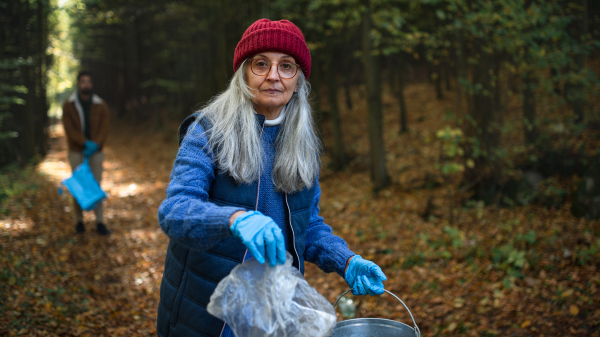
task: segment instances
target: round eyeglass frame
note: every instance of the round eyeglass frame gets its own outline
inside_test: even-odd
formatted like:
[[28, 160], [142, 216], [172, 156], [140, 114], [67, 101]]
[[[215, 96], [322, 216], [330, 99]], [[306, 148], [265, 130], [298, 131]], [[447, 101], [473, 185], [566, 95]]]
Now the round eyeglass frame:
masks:
[[[269, 74], [273, 64], [277, 64], [277, 72], [279, 76], [280, 77], [286, 79], [290, 79], [295, 77], [301, 67], [299, 64], [291, 62], [285, 62], [296, 65], [296, 71], [293, 76], [289, 77], [285, 77], [280, 74], [279, 69], [279, 63], [274, 63], [266, 59], [262, 58], [253, 58], [255, 59], [250, 59], [246, 60], [250, 63], [250, 67], [253, 74], [257, 76], [266, 76]], [[268, 72], [263, 75], [260, 75], [255, 72], [253, 68], [253, 62], [251, 62], [255, 60], [263, 60], [269, 63], [270, 64], [270, 68]]]

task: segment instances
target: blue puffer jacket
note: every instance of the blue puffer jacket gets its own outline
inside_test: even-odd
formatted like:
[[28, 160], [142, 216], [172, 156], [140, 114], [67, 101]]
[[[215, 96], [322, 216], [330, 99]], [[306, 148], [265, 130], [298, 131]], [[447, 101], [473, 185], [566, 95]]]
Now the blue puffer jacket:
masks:
[[[207, 145], [206, 129], [210, 133], [210, 126], [203, 121], [187, 131], [196, 118], [196, 113], [186, 119], [180, 127], [180, 148], [175, 161], [166, 198], [160, 206], [158, 215], [160, 225], [170, 239], [161, 286], [157, 325], [157, 335], [163, 337], [194, 336], [217, 337], [231, 334], [224, 323], [207, 312], [206, 306], [215, 287], [237, 264], [242, 263], [247, 256], [246, 249], [239, 239], [234, 237], [229, 228], [229, 217], [238, 210], [258, 210], [273, 218], [288, 238], [286, 248], [294, 256], [294, 265], [304, 273], [304, 260], [315, 263], [326, 272], [335, 272], [343, 276], [347, 259], [354, 255], [342, 239], [332, 234], [331, 227], [325, 224], [319, 214], [320, 189], [318, 183], [311, 188], [290, 194], [276, 192], [271, 181], [265, 182], [270, 176], [270, 172], [262, 172], [258, 180], [250, 184], [238, 184], [226, 174], [219, 173], [214, 160], [214, 154]], [[267, 160], [272, 162], [274, 158], [274, 143], [261, 138], [261, 142]], [[265, 205], [276, 205], [279, 200], [284, 210], [270, 211]], [[257, 128], [264, 128], [264, 116], [256, 115]]]

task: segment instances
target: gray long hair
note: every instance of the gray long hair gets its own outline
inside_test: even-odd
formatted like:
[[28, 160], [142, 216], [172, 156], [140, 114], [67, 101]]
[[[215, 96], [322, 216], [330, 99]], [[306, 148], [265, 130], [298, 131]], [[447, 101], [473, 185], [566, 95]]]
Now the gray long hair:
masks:
[[[213, 127], [207, 134], [209, 145], [214, 152], [219, 171], [228, 174], [239, 183], [250, 183], [258, 179], [263, 159], [263, 153], [260, 143], [261, 130], [256, 126], [255, 111], [252, 99], [253, 95], [245, 80], [246, 64], [245, 60], [234, 75], [227, 89], [214, 97], [203, 107], [197, 118], [196, 123], [205, 117]], [[310, 84], [306, 80], [302, 71], [299, 71], [298, 91], [287, 104], [286, 113], [276, 140], [276, 156], [272, 172], [272, 180], [277, 191], [291, 193], [298, 191], [305, 187], [312, 187], [317, 177], [321, 144], [316, 132], [309, 100]]]

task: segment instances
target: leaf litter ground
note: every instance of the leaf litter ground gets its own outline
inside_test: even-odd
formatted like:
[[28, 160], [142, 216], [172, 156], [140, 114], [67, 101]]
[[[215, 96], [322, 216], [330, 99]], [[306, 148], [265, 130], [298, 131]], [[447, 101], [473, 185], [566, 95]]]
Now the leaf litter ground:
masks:
[[[599, 222], [574, 218], [569, 211], [569, 203], [558, 209], [549, 210], [536, 205], [512, 208], [485, 207], [478, 202], [467, 208], [452, 207], [446, 196], [449, 189], [456, 189], [456, 181], [442, 181], [434, 167], [440, 151], [434, 133], [443, 127], [445, 111], [454, 107], [453, 99], [436, 100], [430, 84], [415, 84], [406, 89], [410, 133], [398, 135], [397, 103], [391, 94], [384, 94], [387, 164], [393, 184], [376, 194], [372, 193], [368, 170], [368, 144], [363, 101], [350, 110], [342, 110], [345, 143], [353, 161], [344, 172], [328, 171], [328, 154], [323, 156], [321, 213], [337, 234], [344, 238], [356, 253], [379, 264], [387, 275], [386, 288], [404, 300], [412, 311], [424, 335], [515, 336], [598, 336], [600, 327], [598, 256]], [[105, 221], [114, 234], [103, 238], [94, 232], [94, 214], [86, 214], [86, 234], [75, 236], [71, 202], [68, 193], [60, 197], [56, 192], [60, 180], [69, 176], [64, 136], [61, 126], [53, 126], [51, 153], [37, 166], [5, 174], [2, 181], [5, 198], [2, 205], [0, 223], [0, 335], [59, 336], [154, 336], [160, 284], [168, 239], [158, 226], [156, 215], [164, 196], [176, 151], [176, 124], [168, 124], [160, 132], [126, 124], [114, 126], [107, 146], [103, 187], [109, 195], [105, 210]], [[386, 295], [379, 297], [357, 297], [357, 316], [388, 318], [410, 324], [410, 318], [399, 302]], [[334, 274], [326, 274], [307, 263], [306, 279], [331, 302], [348, 287], [342, 278]], [[358, 103], [365, 93], [359, 87], [353, 100]]]

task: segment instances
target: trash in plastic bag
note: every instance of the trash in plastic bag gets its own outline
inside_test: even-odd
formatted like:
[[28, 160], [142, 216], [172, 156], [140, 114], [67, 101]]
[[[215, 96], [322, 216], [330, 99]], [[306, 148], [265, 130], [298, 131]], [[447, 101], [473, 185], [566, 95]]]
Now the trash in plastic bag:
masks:
[[286, 337], [327, 337], [331, 335], [336, 322], [336, 317], [334, 308], [327, 300], [308, 284], [298, 269], [292, 267], [293, 258], [288, 251], [285, 264], [270, 268], [267, 263], [261, 264], [253, 258], [234, 268], [229, 275], [220, 282], [211, 297], [207, 309], [209, 313], [227, 323], [237, 337], [265, 337], [269, 336]]

